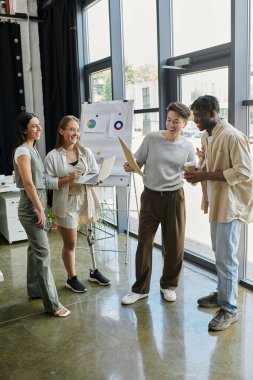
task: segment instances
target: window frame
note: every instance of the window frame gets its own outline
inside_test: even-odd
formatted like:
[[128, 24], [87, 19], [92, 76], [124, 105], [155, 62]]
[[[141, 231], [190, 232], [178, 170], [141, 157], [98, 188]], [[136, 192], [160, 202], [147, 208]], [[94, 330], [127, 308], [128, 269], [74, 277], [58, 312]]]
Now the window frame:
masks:
[[[91, 101], [91, 96], [90, 79], [90, 75], [95, 73], [106, 69], [110, 69], [112, 72], [112, 68], [111, 57], [107, 57], [101, 60], [85, 65], [84, 70], [84, 83], [86, 91], [86, 97], [88, 102]], [[113, 85], [112, 87], [112, 99], [113, 97]]]
[[[217, 68], [228, 67], [229, 72], [228, 85], [228, 121], [244, 133], [248, 133], [246, 125], [247, 119], [247, 113], [241, 105], [247, 105], [252, 102], [248, 100], [242, 100], [248, 85], [247, 78], [245, 74], [248, 63], [248, 21], [247, 14], [248, 10], [246, 2], [243, 6], [239, 5], [235, 0], [231, 0], [231, 42], [224, 44], [182, 55], [173, 57], [167, 60], [166, 66], [174, 66], [177, 60], [186, 58], [190, 58], [190, 64], [182, 67], [184, 74], [188, 74], [200, 71], [211, 70]], [[240, 245], [238, 250], [239, 270], [239, 279], [242, 284], [247, 283], [249, 287], [251, 283], [245, 280], [246, 274], [247, 226], [242, 226]], [[167, 70], [166, 83], [170, 96], [169, 101], [178, 100], [181, 98], [180, 78], [181, 72], [175, 69], [163, 69]], [[215, 264], [205, 259], [190, 251], [186, 250], [185, 255], [186, 258], [210, 270], [215, 271]], [[239, 29], [239, 25], [243, 25], [243, 29]], [[236, 32], [240, 30], [239, 34]]]

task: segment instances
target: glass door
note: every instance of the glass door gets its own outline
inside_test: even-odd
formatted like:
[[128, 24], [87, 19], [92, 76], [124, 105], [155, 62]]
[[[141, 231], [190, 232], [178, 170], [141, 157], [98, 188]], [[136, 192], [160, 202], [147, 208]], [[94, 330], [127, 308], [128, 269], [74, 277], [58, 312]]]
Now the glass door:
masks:
[[[221, 67], [219, 68], [191, 72], [179, 74], [177, 79], [179, 83], [178, 87], [180, 91], [180, 101], [190, 106], [197, 97], [205, 94], [209, 94], [215, 96], [219, 99], [221, 107], [221, 116], [227, 119], [228, 115], [228, 67]], [[212, 262], [214, 261], [214, 256], [211, 245], [208, 215], [204, 214], [200, 207], [202, 195], [201, 185], [193, 186], [187, 183], [185, 185], [186, 209], [187, 213], [186, 224], [186, 239], [185, 248], [190, 252], [200, 257]], [[195, 147], [200, 147], [201, 135], [193, 121], [189, 122], [184, 131], [184, 135], [192, 142]]]
[[[247, 251], [246, 272], [246, 280], [249, 280], [253, 282], [253, 223], [252, 223], [247, 226]], [[251, 105], [249, 108], [249, 137], [251, 153], [251, 154], [253, 158], [253, 108]]]

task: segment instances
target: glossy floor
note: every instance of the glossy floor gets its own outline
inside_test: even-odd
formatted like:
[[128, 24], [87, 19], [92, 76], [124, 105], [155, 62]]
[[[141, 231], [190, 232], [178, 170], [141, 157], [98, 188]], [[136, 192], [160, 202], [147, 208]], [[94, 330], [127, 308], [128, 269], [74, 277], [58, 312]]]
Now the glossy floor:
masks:
[[159, 277], [161, 272], [162, 262], [160, 251], [154, 250], [152, 283], [149, 297], [142, 300], [131, 306], [122, 306], [120, 300], [129, 290], [134, 278], [134, 258], [136, 241], [131, 239], [129, 246], [129, 263], [125, 265], [125, 235], [115, 236], [102, 232], [95, 233], [97, 238], [107, 237], [96, 242], [97, 263], [100, 270], [111, 279], [111, 287], [103, 287], [87, 281], [90, 264], [90, 256], [85, 236], [80, 233], [78, 238], [77, 261], [78, 276], [88, 287], [86, 294], [75, 294], [64, 287], [66, 276], [60, 256], [61, 242], [57, 230], [49, 233], [50, 244], [52, 249], [52, 267], [61, 302], [71, 310], [70, 317], [58, 319], [44, 314], [41, 300], [28, 300], [26, 293], [26, 242], [8, 245], [4, 239], [0, 240], [0, 269], [4, 275], [5, 281], [0, 283], [0, 379], [9, 380], [46, 379], [125, 380], [164, 379], [221, 380], [234, 379], [251, 380], [253, 371], [253, 293], [243, 288], [239, 289], [240, 320], [224, 332], [208, 332], [207, 325], [216, 309], [201, 309], [196, 306], [197, 298], [207, 294], [215, 289], [215, 276], [185, 262], [180, 284], [177, 290], [177, 302], [169, 303], [164, 301], [159, 290]]

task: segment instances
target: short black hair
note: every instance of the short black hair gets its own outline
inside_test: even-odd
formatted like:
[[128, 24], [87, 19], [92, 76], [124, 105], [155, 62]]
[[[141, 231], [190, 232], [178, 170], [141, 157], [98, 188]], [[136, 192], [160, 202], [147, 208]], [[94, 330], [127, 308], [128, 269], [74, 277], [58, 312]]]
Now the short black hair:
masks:
[[220, 107], [218, 99], [214, 96], [210, 95], [202, 95], [204, 96], [200, 96], [190, 105], [190, 109], [192, 110], [194, 109], [200, 111], [207, 111], [211, 112], [216, 111], [214, 112], [220, 113]]
[[184, 104], [179, 102], [173, 102], [169, 104], [166, 109], [168, 111], [166, 112], [173, 111], [177, 113], [182, 117], [188, 120], [191, 115], [190, 109]]

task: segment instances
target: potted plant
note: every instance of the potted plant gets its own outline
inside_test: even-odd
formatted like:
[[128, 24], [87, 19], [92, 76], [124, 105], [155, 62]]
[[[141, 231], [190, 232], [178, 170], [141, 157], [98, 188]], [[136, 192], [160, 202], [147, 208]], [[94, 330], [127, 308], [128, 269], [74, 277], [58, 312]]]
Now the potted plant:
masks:
[[51, 229], [57, 229], [58, 226], [56, 222], [53, 214], [52, 209], [53, 208], [49, 207], [47, 209], [47, 218], [48, 220], [51, 224]]

